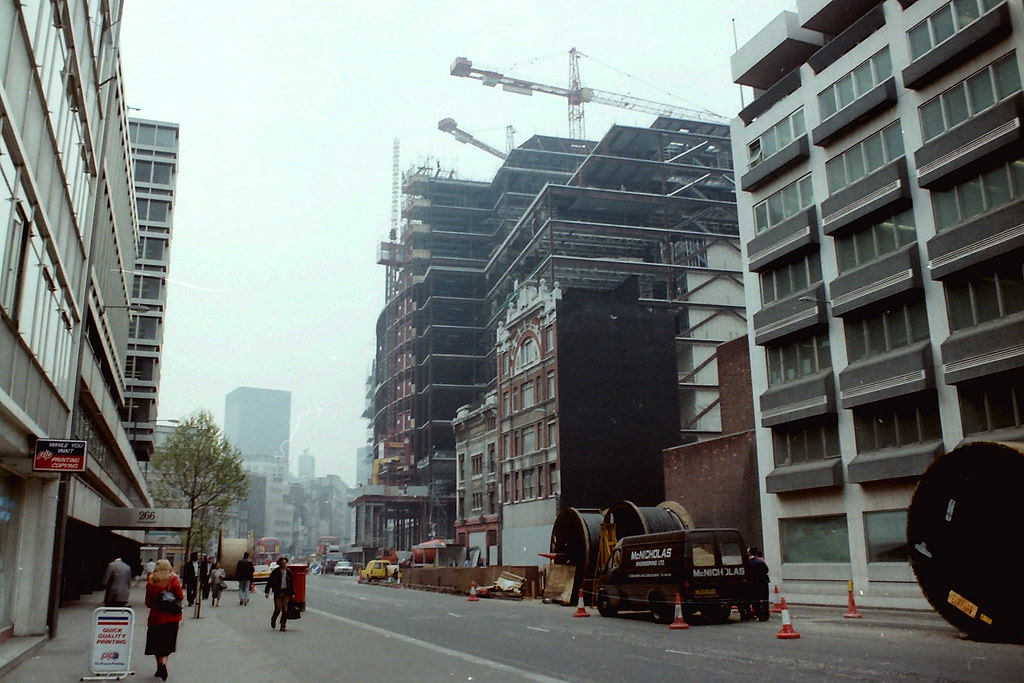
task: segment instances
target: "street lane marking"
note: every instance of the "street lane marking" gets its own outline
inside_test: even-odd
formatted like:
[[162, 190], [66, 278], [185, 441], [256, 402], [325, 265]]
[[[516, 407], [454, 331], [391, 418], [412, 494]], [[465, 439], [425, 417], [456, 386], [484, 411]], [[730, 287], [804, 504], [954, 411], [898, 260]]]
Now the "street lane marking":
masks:
[[441, 646], [388, 630], [317, 609], [307, 609], [311, 612], [358, 628], [366, 630], [441, 654], [457, 658], [473, 664], [486, 667], [500, 672], [512, 674], [540, 683], [565, 683], [560, 679], [554, 678], [503, 664], [487, 659]]
[[447, 614], [452, 617], [458, 618], [462, 618], [462, 615], [450, 612], [447, 613]]
[[532, 626], [528, 626], [527, 629], [529, 630], [533, 630], [548, 633], [546, 632], [550, 632], [550, 629]]

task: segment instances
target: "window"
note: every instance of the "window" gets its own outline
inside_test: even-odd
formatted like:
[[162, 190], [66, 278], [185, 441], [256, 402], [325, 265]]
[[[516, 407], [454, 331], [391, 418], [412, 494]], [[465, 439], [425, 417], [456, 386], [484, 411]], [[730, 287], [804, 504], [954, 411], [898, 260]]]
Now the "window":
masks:
[[824, 332], [808, 338], [784, 345], [765, 348], [770, 386], [798, 380], [831, 367], [828, 333]]
[[946, 282], [945, 287], [947, 310], [951, 329], [955, 331], [972, 327], [1016, 313], [1024, 312], [1024, 266], [1018, 262], [1001, 268], [993, 272], [969, 279]]
[[547, 391], [546, 398], [551, 399], [555, 397], [555, 373], [553, 370], [547, 372], [546, 380], [547, 382]]
[[528, 469], [522, 471], [523, 491], [523, 499], [530, 499], [534, 498], [534, 473], [533, 469]]
[[821, 424], [800, 425], [796, 424], [777, 427], [772, 430], [774, 460], [776, 467], [782, 467], [835, 458], [840, 456], [839, 440], [836, 421], [832, 421]]
[[530, 337], [523, 341], [519, 349], [516, 364], [516, 370], [521, 371], [525, 368], [539, 361], [539, 352], [537, 344], [534, 338]]
[[931, 15], [927, 19], [910, 29], [908, 36], [912, 60], [918, 58], [966, 27], [987, 12], [1005, 0], [954, 0]]
[[826, 171], [830, 192], [834, 193], [881, 168], [888, 163], [904, 155], [904, 151], [901, 128], [899, 122], [895, 122], [868, 137], [835, 157], [826, 163]]
[[138, 220], [145, 222], [159, 222], [164, 223], [168, 221], [170, 210], [170, 202], [161, 200], [142, 198], [137, 199]]
[[143, 237], [139, 240], [138, 254], [140, 258], [147, 260], [161, 261], [164, 257], [164, 253], [168, 242], [165, 238]]
[[476, 476], [480, 476], [482, 473], [482, 454], [476, 454], [471, 457], [471, 475], [475, 477]]
[[760, 274], [762, 301], [764, 305], [780, 300], [806, 289], [822, 280], [819, 252], [803, 255], [792, 261]]
[[547, 443], [548, 447], [553, 447], [557, 446], [558, 440], [558, 436], [557, 421], [552, 420], [547, 423]]
[[135, 160], [134, 180], [138, 182], [166, 185], [170, 184], [173, 166], [172, 164], [141, 160]]
[[941, 439], [941, 428], [936, 397], [932, 395], [914, 397], [903, 397], [896, 401], [857, 408], [853, 410], [855, 434], [858, 453], [874, 452], [888, 448], [897, 448]]
[[965, 434], [972, 435], [1004, 429], [1024, 428], [1024, 372], [1017, 371], [982, 378], [975, 381], [958, 385], [958, 392], [962, 425]]
[[892, 67], [888, 47], [877, 53], [817, 95], [821, 119], [825, 120], [848, 106], [860, 97], [887, 79], [892, 76]]
[[153, 317], [133, 315], [131, 320], [129, 336], [134, 339], [153, 340], [157, 340], [158, 323], [158, 319]]
[[161, 295], [162, 278], [156, 277], [135, 275], [133, 279], [132, 299], [159, 299]]
[[813, 196], [810, 173], [778, 191], [754, 206], [755, 227], [757, 232], [763, 232], [796, 215], [813, 204]]
[[535, 452], [537, 449], [537, 437], [535, 428], [532, 426], [523, 429], [522, 436], [523, 449], [522, 453], [527, 454]]
[[844, 324], [849, 361], [853, 362], [877, 356], [893, 350], [905, 347], [928, 338], [929, 334], [926, 309], [923, 301], [917, 301], [871, 317], [858, 320], [847, 320]]
[[780, 519], [779, 524], [782, 563], [841, 563], [845, 564], [850, 562], [849, 539], [846, 516], [842, 515]]
[[806, 133], [806, 129], [802, 106], [777, 124], [766, 131], [757, 139], [748, 144], [748, 168], [753, 168], [779, 151]]
[[535, 403], [535, 393], [534, 389], [535, 387], [534, 382], [531, 380], [523, 383], [521, 387], [521, 394], [522, 398], [521, 403], [523, 410], [532, 407]]
[[908, 210], [859, 231], [837, 237], [836, 242], [837, 259], [840, 273], [845, 273], [859, 266], [873, 261], [906, 245], [914, 242], [916, 238], [914, 215], [912, 210]]
[[906, 538], [907, 514], [906, 510], [891, 510], [864, 513], [865, 540], [867, 548], [867, 559], [868, 563], [879, 562], [897, 562], [905, 564], [909, 561], [909, 545]]
[[986, 109], [1021, 90], [1021, 80], [1017, 66], [1015, 53], [1011, 53], [974, 74], [919, 107], [923, 138], [927, 141], [964, 122]]
[[936, 229], [940, 231], [959, 224], [985, 212], [999, 207], [1024, 196], [1024, 158], [1018, 158], [961, 183], [947, 190], [932, 193], [933, 212]]

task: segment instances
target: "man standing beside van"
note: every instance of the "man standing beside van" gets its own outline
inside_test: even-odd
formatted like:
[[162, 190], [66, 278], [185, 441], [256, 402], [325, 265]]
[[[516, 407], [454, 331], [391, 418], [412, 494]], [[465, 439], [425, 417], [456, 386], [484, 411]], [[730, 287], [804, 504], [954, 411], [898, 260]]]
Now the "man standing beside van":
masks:
[[762, 550], [753, 546], [749, 551], [748, 566], [750, 570], [750, 577], [752, 584], [753, 602], [752, 606], [754, 615], [761, 622], [770, 620], [769, 601], [769, 588], [770, 582], [768, 566], [764, 559]]

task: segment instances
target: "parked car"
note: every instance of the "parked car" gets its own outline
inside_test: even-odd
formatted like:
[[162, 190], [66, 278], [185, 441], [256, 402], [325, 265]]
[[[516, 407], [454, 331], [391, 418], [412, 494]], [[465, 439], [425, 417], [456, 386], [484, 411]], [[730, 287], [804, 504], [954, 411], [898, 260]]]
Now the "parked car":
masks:
[[335, 565], [333, 571], [335, 575], [344, 575], [353, 576], [355, 572], [353, 563], [347, 560], [338, 560]]
[[254, 572], [253, 583], [263, 583], [267, 581], [272, 570], [270, 565], [261, 564], [254, 567]]

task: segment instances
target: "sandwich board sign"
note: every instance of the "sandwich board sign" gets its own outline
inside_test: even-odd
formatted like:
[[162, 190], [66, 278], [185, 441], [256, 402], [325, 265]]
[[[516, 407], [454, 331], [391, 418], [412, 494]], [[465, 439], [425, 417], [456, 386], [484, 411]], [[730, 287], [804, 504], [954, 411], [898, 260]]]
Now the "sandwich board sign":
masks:
[[94, 676], [84, 677], [80, 680], [111, 680], [122, 679], [135, 673], [131, 670], [131, 659], [134, 624], [134, 610], [126, 607], [101, 607], [94, 610], [94, 621], [90, 668]]

